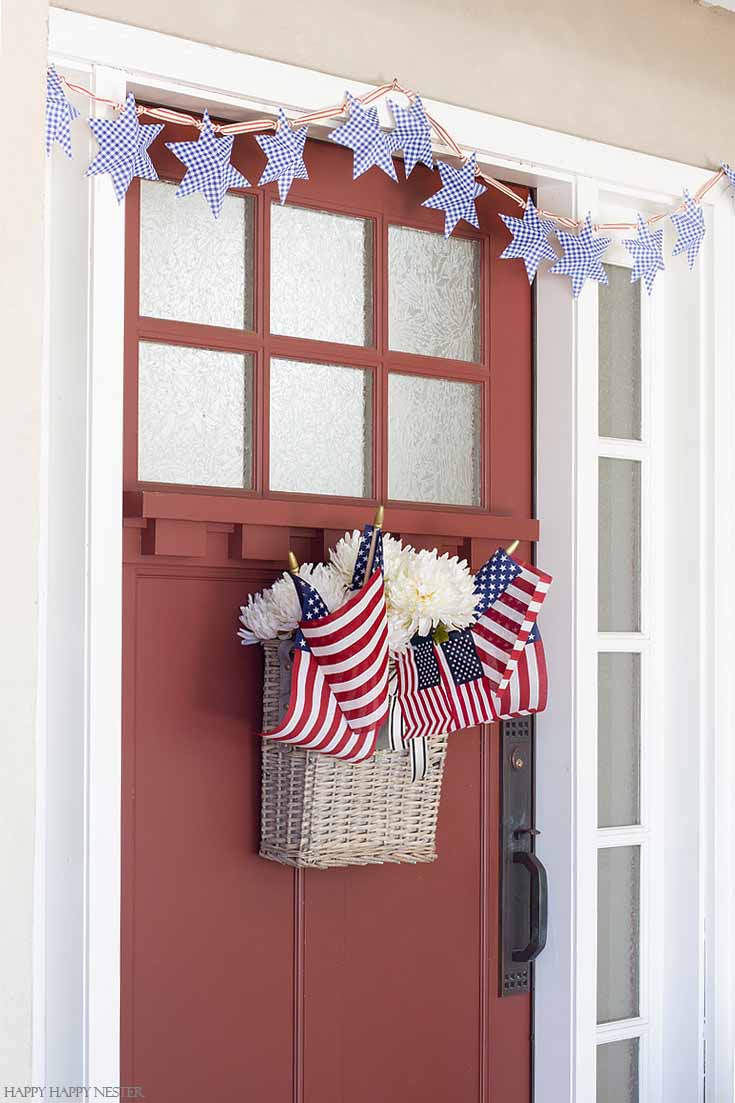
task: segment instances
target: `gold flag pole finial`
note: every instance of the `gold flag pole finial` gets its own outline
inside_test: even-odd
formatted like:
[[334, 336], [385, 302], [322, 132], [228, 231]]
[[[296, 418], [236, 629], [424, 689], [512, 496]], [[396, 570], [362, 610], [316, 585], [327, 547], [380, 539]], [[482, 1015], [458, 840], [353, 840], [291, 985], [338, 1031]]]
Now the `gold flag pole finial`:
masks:
[[519, 546], [520, 541], [515, 539], [505, 550], [507, 555], [512, 555], [516, 551]]
[[382, 529], [384, 521], [384, 507], [382, 504], [378, 506], [375, 516], [374, 523], [374, 527], [377, 528]]
[[299, 564], [297, 559], [293, 551], [289, 551], [288, 555], [288, 559], [289, 571], [294, 574], [298, 574], [299, 568]]

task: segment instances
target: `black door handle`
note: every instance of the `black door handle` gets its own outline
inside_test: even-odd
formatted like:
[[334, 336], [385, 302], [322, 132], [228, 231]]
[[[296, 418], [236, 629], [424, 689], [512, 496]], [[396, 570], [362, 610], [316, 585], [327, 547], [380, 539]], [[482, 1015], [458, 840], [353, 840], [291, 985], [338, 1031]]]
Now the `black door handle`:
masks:
[[514, 851], [513, 862], [524, 866], [528, 871], [531, 879], [530, 896], [530, 936], [528, 944], [523, 948], [512, 951], [512, 961], [519, 963], [527, 963], [537, 958], [546, 945], [548, 920], [548, 882], [546, 869], [541, 861], [533, 852], [525, 851]]

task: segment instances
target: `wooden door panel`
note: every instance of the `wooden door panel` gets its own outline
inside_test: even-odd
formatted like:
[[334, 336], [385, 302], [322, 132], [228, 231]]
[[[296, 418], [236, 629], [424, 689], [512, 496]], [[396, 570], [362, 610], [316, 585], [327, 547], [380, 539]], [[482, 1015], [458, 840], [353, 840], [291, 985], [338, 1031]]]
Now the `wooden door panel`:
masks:
[[[147, 1099], [182, 1103], [231, 1097], [234, 1084], [247, 1085], [253, 1097], [280, 1103], [291, 1099], [291, 1040], [293, 997], [293, 872], [258, 858], [259, 814], [261, 656], [255, 648], [244, 655], [235, 638], [237, 609], [247, 595], [242, 577], [197, 568], [126, 568], [126, 616], [133, 622], [127, 634], [125, 732], [124, 818], [126, 941], [123, 964], [123, 1007], [134, 1005], [134, 1020], [126, 1024], [125, 1082], [143, 1085]], [[249, 584], [257, 590], [272, 579], [266, 576]]]
[[308, 873], [305, 886], [305, 1099], [317, 1103], [374, 1103], [424, 1103], [428, 1100], [478, 1100], [481, 997], [480, 960], [480, 928], [485, 916], [481, 896], [481, 787], [479, 731], [471, 731], [455, 739], [449, 749], [442, 796], [438, 841], [439, 859], [435, 864], [410, 866], [394, 865]]

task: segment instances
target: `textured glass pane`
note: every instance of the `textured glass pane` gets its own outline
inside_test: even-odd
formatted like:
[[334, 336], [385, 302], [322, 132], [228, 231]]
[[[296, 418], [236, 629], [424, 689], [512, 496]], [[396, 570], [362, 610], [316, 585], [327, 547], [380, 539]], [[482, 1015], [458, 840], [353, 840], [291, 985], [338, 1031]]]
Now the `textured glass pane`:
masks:
[[145, 481], [228, 487], [250, 487], [252, 480], [252, 360], [250, 356], [154, 343], [141, 343], [139, 350], [139, 442], [138, 477]]
[[253, 329], [253, 202], [251, 198], [227, 194], [219, 219], [214, 219], [202, 194], [177, 199], [175, 185], [141, 180], [140, 253], [140, 313], [145, 316], [246, 329]]
[[357, 345], [372, 345], [373, 259], [372, 221], [294, 206], [274, 203], [271, 208], [271, 268], [270, 331], [277, 334]]
[[270, 489], [281, 491], [362, 497], [371, 495], [372, 467], [372, 377], [369, 371], [333, 365], [273, 359], [270, 372]]
[[478, 505], [480, 501], [480, 461], [481, 389], [479, 384], [393, 373], [389, 375], [389, 417], [388, 496], [393, 499], [452, 504]]
[[398, 226], [389, 226], [389, 346], [391, 350], [477, 362], [480, 357], [480, 242], [459, 238], [445, 239], [442, 235]]
[[598, 658], [598, 823], [601, 828], [638, 824], [640, 813], [640, 655], [627, 653], [601, 653]]
[[639, 1103], [639, 1039], [633, 1038], [601, 1045], [597, 1047], [596, 1103]]
[[641, 283], [631, 284], [630, 269], [612, 265], [605, 265], [610, 285], [600, 290], [599, 300], [599, 434], [605, 436], [640, 440], [641, 428]]
[[635, 460], [600, 458], [599, 466], [599, 631], [640, 631], [641, 486], [640, 481], [640, 463]]
[[597, 1017], [599, 1024], [635, 1017], [639, 1014], [639, 938], [640, 916], [640, 848], [636, 846], [609, 847], [598, 850]]

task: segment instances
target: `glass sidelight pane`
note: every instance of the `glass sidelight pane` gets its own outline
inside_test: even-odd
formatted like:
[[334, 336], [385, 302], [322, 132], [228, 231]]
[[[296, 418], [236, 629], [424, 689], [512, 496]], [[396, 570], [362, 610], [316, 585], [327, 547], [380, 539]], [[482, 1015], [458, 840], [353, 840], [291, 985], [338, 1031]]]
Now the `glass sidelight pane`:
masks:
[[598, 623], [599, 631], [640, 631], [641, 517], [641, 482], [640, 463], [635, 460], [599, 458], [599, 551], [598, 555], [599, 577]]
[[481, 490], [480, 468], [481, 456], [481, 388], [479, 384], [393, 373], [389, 375], [388, 478], [388, 496], [392, 499], [450, 504], [479, 505]]
[[307, 363], [282, 359], [272, 359], [270, 371], [270, 489], [278, 491], [358, 497], [370, 496], [372, 487], [372, 376], [370, 371], [328, 364]]
[[596, 1103], [639, 1103], [639, 1038], [633, 1038], [599, 1045], [597, 1048]]
[[373, 341], [372, 323], [373, 305], [373, 222], [369, 220], [295, 206], [275, 203], [271, 206], [271, 262], [270, 331], [276, 334], [356, 345], [371, 345]]
[[155, 343], [141, 343], [139, 349], [138, 420], [138, 476], [140, 480], [193, 485], [246, 488], [252, 486], [252, 357], [246, 355]]
[[219, 219], [214, 219], [202, 195], [181, 199], [176, 197], [176, 185], [161, 182], [141, 181], [140, 242], [140, 313], [145, 316], [204, 324], [253, 329], [253, 200], [246, 196], [226, 195]]
[[628, 653], [601, 653], [598, 658], [598, 824], [600, 828], [638, 824], [640, 819], [640, 710], [641, 688], [640, 655]]
[[609, 286], [600, 290], [599, 299], [599, 433], [603, 436], [640, 440], [641, 432], [641, 283], [631, 284], [630, 269], [614, 265], [605, 265]]
[[637, 845], [598, 849], [598, 923], [597, 1014], [598, 1024], [635, 1017], [639, 1014], [640, 849]]
[[399, 226], [389, 226], [389, 346], [391, 350], [476, 362], [480, 359], [481, 316], [480, 271], [481, 247], [478, 241], [459, 238], [444, 239], [442, 235]]

